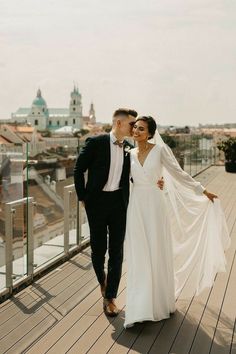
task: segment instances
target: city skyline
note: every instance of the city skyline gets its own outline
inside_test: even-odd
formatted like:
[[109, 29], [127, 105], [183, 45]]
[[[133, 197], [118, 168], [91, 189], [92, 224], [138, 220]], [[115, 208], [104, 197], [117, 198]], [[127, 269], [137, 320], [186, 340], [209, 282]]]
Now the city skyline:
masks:
[[161, 0], [160, 2], [139, 0], [122, 1], [94, 0], [89, 2], [70, 0], [44, 0], [36, 3], [29, 0], [22, 0], [20, 4], [15, 0], [0, 3], [0, 49], [2, 54], [0, 61], [0, 75], [2, 84], [0, 88], [0, 118], [7, 119], [19, 107], [27, 107], [31, 102], [39, 86], [47, 100], [48, 106], [64, 107], [69, 105], [67, 94], [75, 81], [81, 93], [85, 113], [92, 100], [95, 105], [98, 121], [107, 123], [111, 121], [112, 112], [118, 107], [127, 106], [135, 109], [141, 114], [152, 114], [161, 125], [199, 125], [197, 124], [235, 122], [236, 104], [234, 84], [236, 77], [236, 49], [235, 45], [236, 25], [236, 4], [231, 0]]

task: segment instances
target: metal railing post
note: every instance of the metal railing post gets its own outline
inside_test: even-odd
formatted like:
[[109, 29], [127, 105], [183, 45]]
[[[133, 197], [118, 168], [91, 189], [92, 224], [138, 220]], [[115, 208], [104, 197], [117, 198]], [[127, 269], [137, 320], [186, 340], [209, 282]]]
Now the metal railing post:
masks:
[[34, 243], [33, 224], [34, 211], [35, 203], [33, 202], [33, 198], [28, 198], [28, 209], [27, 207], [28, 213], [28, 224], [27, 243], [27, 275], [29, 275], [32, 277], [33, 277], [34, 269]]
[[[5, 290], [11, 295], [14, 288], [23, 283], [33, 279], [37, 271], [35, 271], [34, 258], [34, 208], [36, 204], [33, 197], [28, 197], [20, 199], [5, 204], [5, 257], [6, 275], [5, 280], [6, 288]], [[74, 198], [75, 188], [73, 184], [68, 186], [64, 187], [64, 255], [59, 257], [63, 258], [65, 254], [70, 255], [70, 251], [74, 252], [77, 249], [89, 243], [89, 238], [82, 234], [83, 226], [83, 216], [84, 208], [81, 202], [77, 202], [75, 208]], [[18, 207], [23, 207], [27, 206], [27, 239], [26, 262], [26, 270], [23, 275], [19, 274], [14, 282], [14, 271], [15, 267], [14, 260], [14, 234], [15, 230], [14, 215]], [[75, 241], [73, 240], [73, 246], [70, 250], [70, 229], [73, 237], [77, 237]], [[51, 259], [44, 268], [45, 269], [52, 264]], [[19, 251], [17, 254], [17, 259], [21, 257], [24, 261], [24, 254], [19, 257]], [[23, 238], [25, 235], [25, 231], [23, 226]], [[23, 245], [23, 251], [24, 249], [24, 243]], [[16, 262], [16, 268], [18, 263]]]
[[80, 245], [81, 245], [82, 239], [82, 209], [83, 207], [82, 202], [78, 201], [77, 206], [77, 244]]
[[9, 293], [12, 293], [13, 283], [13, 231], [13, 215], [16, 209], [12, 209], [12, 207], [10, 203], [6, 203], [5, 206], [5, 235], [6, 245], [5, 249], [6, 269], [6, 289], [7, 287], [9, 289]]
[[69, 189], [65, 187], [64, 190], [64, 252], [66, 255], [69, 251], [69, 229], [70, 211], [70, 199], [71, 191], [67, 190]]

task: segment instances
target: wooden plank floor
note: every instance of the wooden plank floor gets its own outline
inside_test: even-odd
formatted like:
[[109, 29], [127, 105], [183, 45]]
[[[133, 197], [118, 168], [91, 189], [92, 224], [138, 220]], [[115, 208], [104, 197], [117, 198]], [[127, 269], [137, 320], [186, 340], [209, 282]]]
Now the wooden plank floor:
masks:
[[236, 354], [236, 327], [235, 323], [236, 309], [236, 182], [236, 175], [224, 173], [224, 167], [212, 167], [196, 177], [210, 190], [214, 191], [220, 196], [225, 212], [233, 244], [227, 252], [227, 272], [218, 274], [214, 286], [203, 292], [200, 296], [185, 300], [179, 298], [177, 302], [177, 311], [170, 319], [154, 323], [149, 322], [137, 325], [127, 330], [123, 329], [125, 305], [125, 263], [117, 302], [122, 311], [117, 318], [109, 319], [104, 316], [102, 309], [102, 301], [100, 293], [91, 264], [89, 248], [68, 261], [10, 299], [0, 305], [0, 354], [21, 353], [35, 354], [42, 353], [70, 354], [89, 353], [99, 354], [108, 353], [142, 353], [163, 354], [168, 353], [182, 354], [186, 353], [197, 354], [212, 354], [229, 353]]

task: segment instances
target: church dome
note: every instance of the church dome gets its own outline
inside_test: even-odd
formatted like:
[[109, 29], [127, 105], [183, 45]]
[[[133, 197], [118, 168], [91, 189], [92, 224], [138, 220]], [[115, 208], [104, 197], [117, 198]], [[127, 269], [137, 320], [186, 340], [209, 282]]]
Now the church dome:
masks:
[[45, 100], [44, 99], [41, 95], [41, 91], [42, 90], [38, 89], [37, 94], [37, 96], [33, 101], [32, 105], [37, 106], [45, 106], [47, 105]]

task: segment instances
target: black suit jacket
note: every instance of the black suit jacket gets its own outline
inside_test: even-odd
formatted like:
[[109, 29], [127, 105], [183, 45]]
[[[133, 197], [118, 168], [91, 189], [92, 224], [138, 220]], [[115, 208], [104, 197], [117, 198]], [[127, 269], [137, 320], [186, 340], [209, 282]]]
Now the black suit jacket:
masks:
[[[106, 134], [88, 138], [77, 159], [74, 171], [74, 181], [77, 194], [79, 200], [83, 200], [87, 204], [93, 203], [102, 191], [108, 179], [110, 166], [110, 134]], [[132, 149], [132, 145], [128, 143], [130, 142], [124, 141], [124, 159], [122, 172], [119, 186], [122, 191], [125, 207], [127, 207], [129, 198], [130, 163], [130, 154], [126, 151], [125, 147], [129, 146]], [[87, 179], [86, 183], [84, 175], [86, 171], [88, 172]]]

